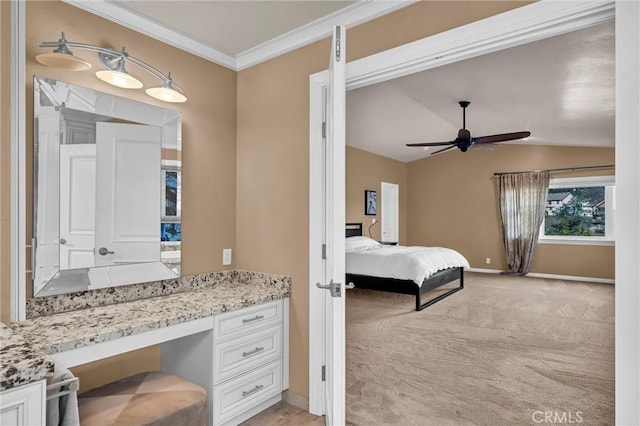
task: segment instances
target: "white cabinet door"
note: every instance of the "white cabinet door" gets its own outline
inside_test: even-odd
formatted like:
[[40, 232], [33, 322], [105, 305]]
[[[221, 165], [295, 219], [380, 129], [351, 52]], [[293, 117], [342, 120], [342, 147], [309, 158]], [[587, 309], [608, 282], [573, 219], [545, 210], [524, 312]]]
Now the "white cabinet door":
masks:
[[46, 382], [43, 380], [29, 384], [0, 392], [0, 425], [5, 426], [32, 426], [45, 425], [45, 412]]
[[112, 265], [121, 263], [156, 262], [160, 260], [160, 216], [161, 194], [161, 171], [159, 165], [161, 161], [161, 128], [152, 126], [106, 123], [97, 123], [96, 133], [97, 149], [96, 179], [99, 196], [96, 201], [96, 266]]

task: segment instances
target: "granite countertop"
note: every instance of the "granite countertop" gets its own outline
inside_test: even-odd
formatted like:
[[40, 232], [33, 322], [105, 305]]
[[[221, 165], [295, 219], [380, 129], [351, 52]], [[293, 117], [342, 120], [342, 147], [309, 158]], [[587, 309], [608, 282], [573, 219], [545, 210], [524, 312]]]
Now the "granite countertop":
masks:
[[48, 373], [52, 372], [54, 368], [54, 361], [36, 348], [23, 337], [4, 324], [0, 323], [0, 341], [2, 342], [0, 348], [0, 391], [39, 380], [44, 379]]
[[27, 320], [12, 324], [11, 329], [0, 322], [0, 366], [1, 390], [42, 379], [54, 369], [54, 362], [49, 355], [116, 339], [211, 316], [216, 314], [289, 297], [291, 282], [290, 277], [246, 271], [229, 271], [220, 273], [202, 274], [164, 282], [145, 283], [126, 287], [42, 298], [32, 304]]
[[258, 280], [248, 282], [238, 281], [221, 282], [212, 287], [145, 299], [38, 317], [14, 324], [13, 329], [32, 343], [34, 347], [48, 355], [86, 346], [206, 317], [219, 313], [230, 311], [253, 305], [289, 297], [289, 285], [276, 286], [271, 283]]

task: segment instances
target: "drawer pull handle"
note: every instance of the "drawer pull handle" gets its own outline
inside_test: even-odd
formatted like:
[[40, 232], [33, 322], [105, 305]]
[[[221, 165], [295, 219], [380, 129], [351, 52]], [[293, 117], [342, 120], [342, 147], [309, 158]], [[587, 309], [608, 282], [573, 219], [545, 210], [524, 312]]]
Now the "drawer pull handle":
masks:
[[243, 352], [242, 355], [243, 358], [246, 357], [253, 355], [264, 350], [264, 347], [256, 347], [255, 349], [248, 352]]
[[249, 323], [255, 321], [263, 319], [265, 317], [262, 315], [258, 315], [252, 318], [242, 320], [243, 324]]
[[257, 385], [252, 389], [248, 391], [243, 391], [242, 393], [242, 397], [244, 398], [260, 390], [265, 386], [261, 384], [262, 385]]

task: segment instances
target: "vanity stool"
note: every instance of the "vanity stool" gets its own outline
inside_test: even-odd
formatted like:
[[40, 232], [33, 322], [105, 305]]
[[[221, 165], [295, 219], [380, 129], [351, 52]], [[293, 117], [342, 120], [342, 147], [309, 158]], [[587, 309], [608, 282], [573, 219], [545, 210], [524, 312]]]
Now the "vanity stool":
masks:
[[102, 386], [79, 395], [78, 402], [81, 426], [91, 426], [96, 425], [147, 426], [204, 426], [207, 422], [207, 393], [203, 388], [174, 375], [155, 371], [140, 373]]

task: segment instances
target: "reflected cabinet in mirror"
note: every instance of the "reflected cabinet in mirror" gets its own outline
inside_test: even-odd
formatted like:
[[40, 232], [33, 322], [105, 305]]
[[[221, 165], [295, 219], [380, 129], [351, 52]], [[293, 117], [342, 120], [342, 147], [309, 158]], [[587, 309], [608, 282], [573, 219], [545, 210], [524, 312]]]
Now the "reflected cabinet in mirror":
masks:
[[34, 156], [32, 270], [34, 296], [43, 296], [180, 277], [181, 211], [181, 113], [59, 81], [34, 76]]

